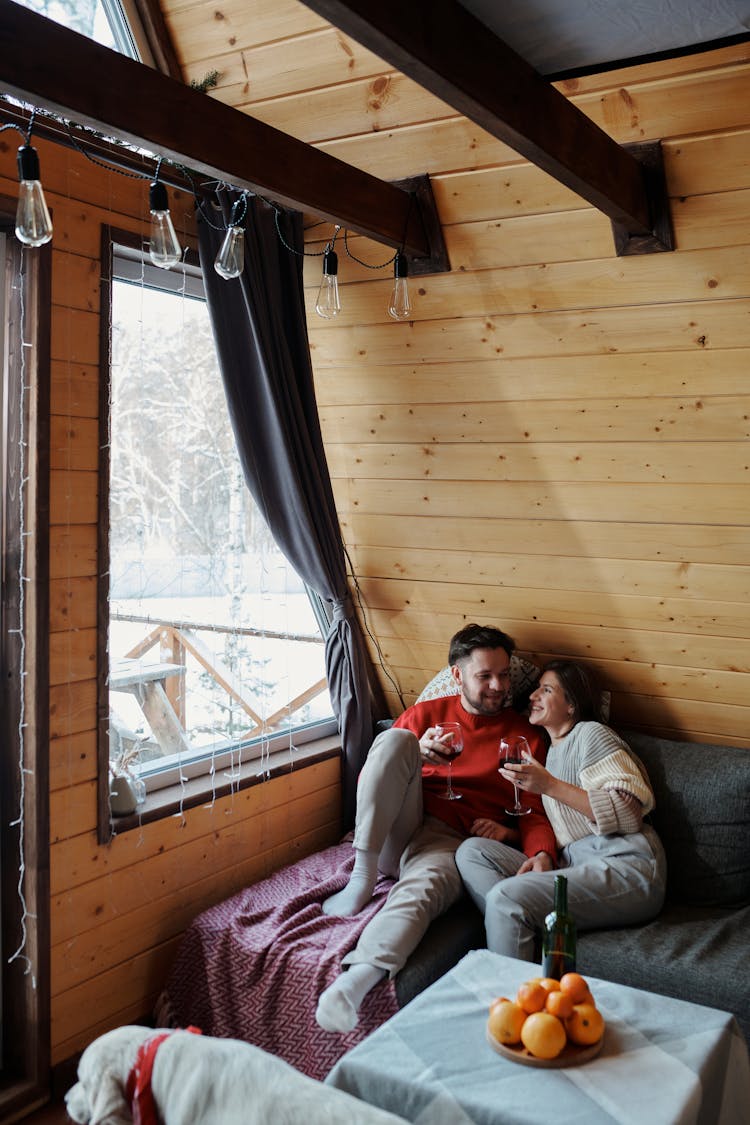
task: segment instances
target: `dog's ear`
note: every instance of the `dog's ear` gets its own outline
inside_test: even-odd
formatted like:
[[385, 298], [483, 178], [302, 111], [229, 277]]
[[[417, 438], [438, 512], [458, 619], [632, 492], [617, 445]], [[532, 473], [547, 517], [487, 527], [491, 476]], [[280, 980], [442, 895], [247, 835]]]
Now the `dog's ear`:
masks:
[[101, 1072], [95, 1084], [91, 1082], [92, 1088], [90, 1092], [91, 1109], [89, 1121], [91, 1125], [132, 1125], [132, 1119], [127, 1102], [124, 1096], [121, 1076], [108, 1068]]

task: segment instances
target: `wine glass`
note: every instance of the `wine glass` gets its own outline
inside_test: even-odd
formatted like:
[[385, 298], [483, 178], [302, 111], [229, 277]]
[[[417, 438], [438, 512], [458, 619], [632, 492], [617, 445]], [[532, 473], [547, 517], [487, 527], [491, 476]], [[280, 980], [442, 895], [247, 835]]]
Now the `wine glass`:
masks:
[[[524, 736], [512, 735], [500, 740], [500, 768], [512, 764], [522, 764], [524, 760], [524, 754], [530, 754], [528, 743]], [[514, 807], [504, 809], [508, 815], [521, 816], [531, 812], [530, 808], [521, 805], [517, 785], [515, 781], [513, 783], [515, 799]]]
[[454, 791], [452, 785], [452, 761], [463, 751], [464, 741], [462, 724], [452, 721], [443, 723], [436, 727], [434, 741], [442, 744], [442, 750], [432, 749], [435, 754], [446, 761], [448, 769], [446, 792], [437, 795], [447, 800], [457, 800], [462, 799], [462, 795]]

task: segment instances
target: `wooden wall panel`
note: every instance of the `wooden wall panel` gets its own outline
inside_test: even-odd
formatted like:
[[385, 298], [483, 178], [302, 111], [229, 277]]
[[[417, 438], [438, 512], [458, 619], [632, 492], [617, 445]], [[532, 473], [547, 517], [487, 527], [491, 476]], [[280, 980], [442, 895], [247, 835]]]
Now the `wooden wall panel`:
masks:
[[[318, 142], [323, 149], [386, 178], [430, 172], [453, 268], [449, 274], [412, 280], [413, 321], [395, 325], [385, 316], [391, 269], [372, 270], [351, 258], [339, 237], [342, 313], [336, 321], [320, 321], [312, 311], [320, 276], [320, 257], [307, 258], [304, 273], [318, 402], [339, 514], [369, 628], [378, 640], [402, 696], [382, 669], [381, 682], [396, 712], [444, 661], [448, 638], [467, 619], [490, 619], [509, 626], [523, 649], [540, 657], [567, 653], [596, 663], [613, 692], [613, 715], [653, 730], [748, 745], [746, 679], [750, 664], [748, 483], [750, 276], [748, 260], [750, 48], [746, 45], [564, 82], [559, 88], [619, 141], [661, 139], [677, 245], [673, 254], [617, 259], [608, 222], [592, 208], [471, 123], [436, 103], [428, 121], [429, 103], [394, 74], [390, 87], [403, 95], [402, 113], [367, 103], [375, 74], [316, 71], [316, 42], [330, 54], [333, 40], [322, 31], [306, 39], [305, 75], [278, 76], [272, 95], [245, 93], [244, 109]], [[388, 261], [387, 249], [353, 236], [347, 248], [370, 266]], [[319, 252], [331, 232], [310, 218], [308, 247]], [[247, 60], [265, 49], [260, 41], [246, 44]], [[304, 111], [313, 104], [322, 108], [319, 121]]]

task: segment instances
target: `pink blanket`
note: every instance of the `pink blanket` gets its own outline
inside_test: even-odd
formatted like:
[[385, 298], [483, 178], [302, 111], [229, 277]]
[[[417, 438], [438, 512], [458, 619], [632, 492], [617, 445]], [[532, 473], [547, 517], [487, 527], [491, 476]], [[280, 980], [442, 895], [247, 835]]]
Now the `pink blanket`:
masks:
[[319, 994], [338, 976], [343, 956], [354, 947], [363, 928], [384, 901], [393, 880], [380, 879], [371, 904], [353, 918], [330, 917], [322, 913], [321, 901], [344, 886], [353, 866], [353, 849], [347, 841], [297, 862], [201, 914], [190, 926], [181, 944], [162, 1003], [162, 1013], [168, 1011], [168, 1022], [178, 1026], [197, 1025], [205, 1034], [242, 1039], [274, 1053], [308, 1075], [321, 1080], [342, 1055], [398, 1010], [394, 985], [386, 978], [364, 999], [357, 1028], [350, 1034], [326, 1033], [313, 1020]]

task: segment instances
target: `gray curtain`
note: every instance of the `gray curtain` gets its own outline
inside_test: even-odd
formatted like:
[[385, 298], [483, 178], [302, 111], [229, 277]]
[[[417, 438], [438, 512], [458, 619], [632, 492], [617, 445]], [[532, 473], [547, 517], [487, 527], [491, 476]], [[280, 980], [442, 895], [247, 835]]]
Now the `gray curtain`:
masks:
[[[302, 278], [302, 258], [283, 245], [277, 233], [275, 209], [257, 197], [247, 201], [245, 268], [239, 279], [223, 280], [212, 267], [225, 233], [216, 227], [229, 217], [235, 193], [219, 191], [221, 213], [204, 206], [199, 213], [199, 247], [207, 300], [234, 433], [247, 484], [279, 548], [305, 582], [332, 606], [332, 623], [325, 643], [326, 667], [332, 703], [342, 737], [344, 820], [347, 827], [353, 823], [357, 778], [372, 739], [373, 724], [366, 651], [348, 591], [343, 547], [321, 435], [307, 337]], [[303, 245], [301, 214], [279, 211], [278, 222], [286, 243], [299, 251]]]

